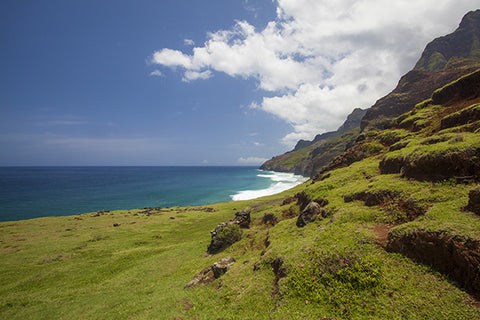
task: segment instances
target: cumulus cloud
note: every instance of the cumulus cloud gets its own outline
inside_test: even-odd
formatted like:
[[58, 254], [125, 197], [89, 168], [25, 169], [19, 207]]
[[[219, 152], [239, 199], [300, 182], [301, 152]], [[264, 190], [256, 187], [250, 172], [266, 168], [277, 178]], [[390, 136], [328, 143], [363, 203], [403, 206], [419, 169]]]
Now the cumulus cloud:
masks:
[[412, 68], [427, 43], [434, 38], [453, 31], [464, 14], [478, 6], [477, 0], [426, 0], [422, 1], [340, 0], [334, 2], [323, 0], [276, 0], [278, 18], [269, 22], [263, 30], [258, 30], [246, 21], [237, 21], [232, 29], [211, 32], [203, 46], [194, 47], [191, 54], [166, 48], [153, 53], [152, 63], [168, 67], [179, 67], [184, 74], [184, 81], [210, 78], [214, 75], [212, 71], [222, 72], [230, 76], [257, 80], [259, 88], [269, 93], [260, 101], [253, 101], [249, 106], [275, 115], [291, 124], [293, 131], [281, 140], [290, 147], [300, 138], [308, 139], [319, 133], [337, 128], [353, 108], [359, 107], [366, 108], [394, 88], [400, 76]]
[[269, 159], [258, 157], [251, 157], [243, 158], [245, 157], [241, 157], [238, 159], [238, 163], [243, 164], [258, 165], [263, 163], [267, 161]]

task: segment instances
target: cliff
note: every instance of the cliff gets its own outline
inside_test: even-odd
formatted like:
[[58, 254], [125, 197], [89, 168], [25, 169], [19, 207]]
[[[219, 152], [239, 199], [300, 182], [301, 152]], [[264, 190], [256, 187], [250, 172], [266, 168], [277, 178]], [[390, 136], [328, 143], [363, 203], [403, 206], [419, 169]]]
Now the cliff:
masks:
[[365, 135], [370, 130], [380, 130], [390, 127], [393, 119], [413, 109], [415, 105], [431, 97], [432, 93], [436, 90], [455, 80], [480, 68], [480, 30], [480, 9], [468, 13], [462, 20], [457, 30], [451, 34], [434, 40], [427, 45], [415, 68], [402, 77], [394, 90], [386, 96], [379, 99], [375, 104], [365, 111], [360, 112], [355, 110], [349, 117], [362, 114], [358, 131], [355, 127], [357, 120], [349, 122], [349, 127], [339, 134], [340, 129], [334, 132], [319, 135], [312, 141], [299, 141], [294, 150], [273, 158], [264, 163], [261, 168], [267, 170], [291, 172], [308, 176], [315, 176], [327, 164], [354, 144], [355, 139], [361, 134]]

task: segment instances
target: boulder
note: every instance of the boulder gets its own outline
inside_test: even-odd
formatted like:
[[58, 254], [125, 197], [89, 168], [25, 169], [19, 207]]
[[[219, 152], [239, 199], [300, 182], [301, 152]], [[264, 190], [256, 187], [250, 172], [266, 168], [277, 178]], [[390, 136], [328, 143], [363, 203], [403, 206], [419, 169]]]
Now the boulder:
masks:
[[226, 273], [228, 269], [235, 261], [234, 257], [228, 256], [213, 264], [212, 269], [213, 275], [214, 273], [215, 278], [219, 278], [222, 275]]
[[228, 256], [215, 263], [211, 266], [205, 268], [200, 271], [184, 288], [193, 288], [198, 286], [202, 284], [207, 284], [212, 282], [219, 277], [227, 272], [228, 268], [236, 261], [233, 257]]
[[214, 281], [216, 279], [212, 270], [212, 265], [201, 270], [190, 282], [186, 284], [184, 288], [193, 288], [198, 286], [202, 284], [207, 284]]
[[327, 216], [325, 215], [327, 214], [322, 212], [324, 211], [319, 204], [313, 201], [312, 200], [305, 208], [301, 213], [298, 218], [296, 224], [297, 227], [303, 227], [308, 224], [316, 220], [318, 216], [318, 215]]
[[248, 207], [241, 211], [237, 211], [235, 214], [236, 217], [233, 220], [233, 222], [237, 223], [240, 227], [241, 228], [249, 228], [249, 227], [251, 220], [250, 214], [251, 212], [251, 208]]
[[207, 252], [210, 254], [214, 254], [219, 252], [223, 250], [241, 239], [241, 231], [239, 225], [233, 220], [226, 223], [220, 223], [211, 233], [212, 238], [210, 243], [207, 248]]

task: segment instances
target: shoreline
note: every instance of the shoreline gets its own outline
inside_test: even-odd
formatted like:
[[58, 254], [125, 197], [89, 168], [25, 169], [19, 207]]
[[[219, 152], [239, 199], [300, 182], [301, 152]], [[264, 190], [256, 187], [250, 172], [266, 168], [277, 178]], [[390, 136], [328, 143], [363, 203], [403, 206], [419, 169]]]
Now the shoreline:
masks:
[[[39, 191], [33, 191], [26, 193], [19, 190], [14, 196], [18, 200], [9, 202], [8, 196], [4, 199], [2, 211], [7, 214], [0, 218], [0, 222], [12, 222], [47, 217], [76, 216], [80, 214], [105, 211], [111, 211], [134, 210], [144, 208], [165, 208], [212, 205], [226, 202], [252, 200], [277, 194], [285, 191], [305, 182], [308, 178], [290, 173], [262, 170], [257, 167], [247, 166], [227, 167], [187, 167], [173, 166], [171, 167], [161, 167], [161, 171], [169, 168], [189, 171], [199, 168], [209, 177], [211, 172], [214, 180], [218, 168], [220, 171], [233, 169], [239, 172], [248, 172], [249, 180], [243, 181], [241, 176], [234, 175], [232, 179], [239, 179], [238, 183], [216, 186], [212, 189], [212, 181], [206, 179], [205, 183], [198, 182], [194, 185], [189, 181], [185, 183], [185, 189], [179, 189], [175, 184], [173, 190], [168, 190], [168, 182], [164, 182], [161, 190], [146, 196], [144, 195], [152, 191], [152, 183], [149, 179], [136, 181], [138, 184], [132, 194], [124, 192], [123, 198], [117, 201], [118, 197], [115, 193], [115, 187], [109, 186], [100, 189], [96, 187], [86, 188], [72, 184], [67, 186], [72, 190], [62, 198], [62, 189], [58, 193], [53, 189], [39, 187]], [[88, 173], [88, 179], [95, 179], [91, 172], [100, 172], [113, 170], [114, 174], [133, 171], [134, 176], [137, 169], [148, 172], [149, 168], [136, 166], [132, 167], [103, 167], [17, 167], [12, 170], [13, 174], [38, 170], [48, 172], [58, 171], [70, 173], [79, 171], [83, 174]], [[64, 177], [60, 175], [42, 183], [59, 184]], [[186, 181], [188, 176], [182, 176], [181, 180]], [[24, 177], [20, 174], [16, 178], [20, 180]], [[160, 167], [149, 167], [154, 170]], [[31, 207], [36, 211], [28, 211]], [[145, 198], [150, 201], [140, 201]], [[17, 204], [17, 209], [12, 209]], [[12, 189], [12, 193], [16, 190]]]

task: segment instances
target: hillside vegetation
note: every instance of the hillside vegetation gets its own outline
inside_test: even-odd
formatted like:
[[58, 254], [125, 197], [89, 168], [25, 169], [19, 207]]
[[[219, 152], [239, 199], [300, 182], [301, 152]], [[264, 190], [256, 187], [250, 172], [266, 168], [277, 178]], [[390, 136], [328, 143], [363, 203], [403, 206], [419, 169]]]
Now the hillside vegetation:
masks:
[[480, 106], [480, 70], [436, 91], [433, 96], [391, 122], [388, 130], [371, 131], [326, 167], [316, 178], [283, 193], [255, 200], [225, 203], [199, 207], [153, 208], [125, 211], [89, 213], [70, 217], [57, 217], [0, 223], [0, 318], [5, 319], [434, 319], [480, 319], [477, 299], [480, 294], [480, 217], [475, 196], [480, 184]]

